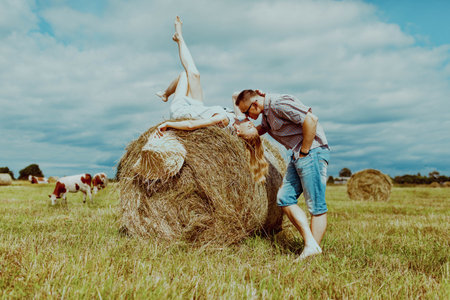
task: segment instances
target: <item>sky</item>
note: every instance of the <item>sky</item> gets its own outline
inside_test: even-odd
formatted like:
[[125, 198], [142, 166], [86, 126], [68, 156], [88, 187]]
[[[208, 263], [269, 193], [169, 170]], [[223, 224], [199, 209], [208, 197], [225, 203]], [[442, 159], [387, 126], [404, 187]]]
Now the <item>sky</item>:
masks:
[[147, 129], [168, 118], [169, 104], [160, 101], [154, 93], [163, 90], [182, 69], [175, 44], [171, 39], [174, 29], [173, 22], [176, 14], [183, 18], [183, 33], [201, 74], [206, 104], [231, 106], [231, 93], [250, 88], [270, 93], [284, 93], [293, 95], [312, 108], [324, 129], [332, 151], [328, 175], [336, 176], [344, 166], [354, 172], [369, 168], [377, 169], [391, 176], [420, 173], [425, 175], [434, 170], [450, 176], [450, 141], [448, 131], [450, 126], [450, 22], [447, 17], [450, 1], [386, 1], [343, 1], [320, 0], [241, 1], [107, 0], [100, 1], [76, 0], [0, 0], [0, 166], [9, 167], [17, 177], [20, 170], [32, 163], [38, 164], [45, 176], [60, 176], [84, 173], [106, 172], [112, 178], [115, 174], [115, 168], [127, 145]]

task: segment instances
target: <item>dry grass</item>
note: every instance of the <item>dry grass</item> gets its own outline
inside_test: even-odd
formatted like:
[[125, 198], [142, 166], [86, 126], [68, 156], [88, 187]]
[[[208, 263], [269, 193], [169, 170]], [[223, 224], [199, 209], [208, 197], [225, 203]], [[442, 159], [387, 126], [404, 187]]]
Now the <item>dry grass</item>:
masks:
[[303, 243], [297, 232], [288, 224], [273, 240], [256, 236], [250, 237], [239, 244], [217, 248], [193, 248], [187, 243], [167, 243], [157, 239], [144, 240], [119, 234], [119, 198], [113, 184], [105, 190], [100, 191], [93, 204], [82, 204], [82, 194], [72, 194], [67, 205], [51, 206], [47, 196], [52, 191], [53, 185], [32, 185], [27, 182], [16, 182], [11, 186], [0, 187], [0, 299], [58, 298], [149, 299], [346, 299], [448, 299], [450, 271], [449, 257], [450, 207], [450, 190], [420, 187], [408, 188], [393, 187], [390, 202], [349, 201], [345, 186], [332, 186], [327, 189], [327, 200], [329, 207], [329, 226], [323, 242], [324, 255], [296, 264], [291, 263], [303, 250]]

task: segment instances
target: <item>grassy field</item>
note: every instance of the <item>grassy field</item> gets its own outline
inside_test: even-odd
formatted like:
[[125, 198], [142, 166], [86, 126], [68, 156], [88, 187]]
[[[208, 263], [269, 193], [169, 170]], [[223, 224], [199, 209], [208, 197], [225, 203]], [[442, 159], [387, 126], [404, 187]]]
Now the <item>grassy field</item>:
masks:
[[48, 196], [54, 185], [16, 184], [12, 186], [0, 186], [0, 298], [125, 298], [156, 299], [170, 298], [231, 299], [296, 299], [301, 298], [366, 299], [413, 298], [450, 299], [450, 266], [449, 261], [450, 221], [450, 188], [394, 188], [390, 202], [366, 202], [350, 201], [343, 186], [328, 187], [329, 227], [323, 242], [324, 254], [293, 265], [293, 260], [302, 252], [303, 240], [287, 222], [283, 232], [272, 239], [252, 237], [235, 246], [211, 249], [193, 248], [183, 243], [170, 244], [119, 235], [118, 192], [111, 187], [99, 193], [93, 204], [82, 204], [82, 194], [69, 194], [67, 206], [61, 205], [51, 206]]

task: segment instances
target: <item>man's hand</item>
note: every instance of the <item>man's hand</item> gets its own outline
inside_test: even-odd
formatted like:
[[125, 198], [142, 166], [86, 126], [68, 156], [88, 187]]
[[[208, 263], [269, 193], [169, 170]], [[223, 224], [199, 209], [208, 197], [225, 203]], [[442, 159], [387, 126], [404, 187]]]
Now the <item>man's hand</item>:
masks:
[[264, 97], [265, 97], [266, 94], [261, 91], [258, 89], [255, 90], [255, 91], [259, 96]]
[[232, 94], [232, 98], [233, 102], [235, 102], [240, 92], [235, 92]]

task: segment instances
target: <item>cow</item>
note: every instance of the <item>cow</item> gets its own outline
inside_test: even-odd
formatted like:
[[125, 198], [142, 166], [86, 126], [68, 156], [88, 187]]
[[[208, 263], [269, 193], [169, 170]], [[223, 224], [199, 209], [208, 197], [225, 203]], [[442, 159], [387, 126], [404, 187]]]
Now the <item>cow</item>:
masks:
[[48, 179], [44, 177], [41, 177], [30, 175], [29, 174], [28, 179], [32, 184], [39, 184], [48, 183]]
[[86, 173], [87, 174], [82, 174], [70, 176], [63, 177], [58, 180], [56, 184], [55, 188], [53, 192], [49, 197], [51, 200], [52, 205], [56, 204], [56, 199], [62, 198], [66, 204], [67, 202], [66, 196], [67, 192], [75, 193], [80, 191], [84, 194], [83, 203], [86, 203], [86, 194], [90, 198], [91, 204], [92, 202], [91, 186], [92, 178], [90, 174]]
[[99, 190], [106, 188], [108, 181], [107, 175], [104, 173], [98, 173], [96, 174], [95, 174], [92, 180], [92, 184], [93, 194], [96, 195]]

